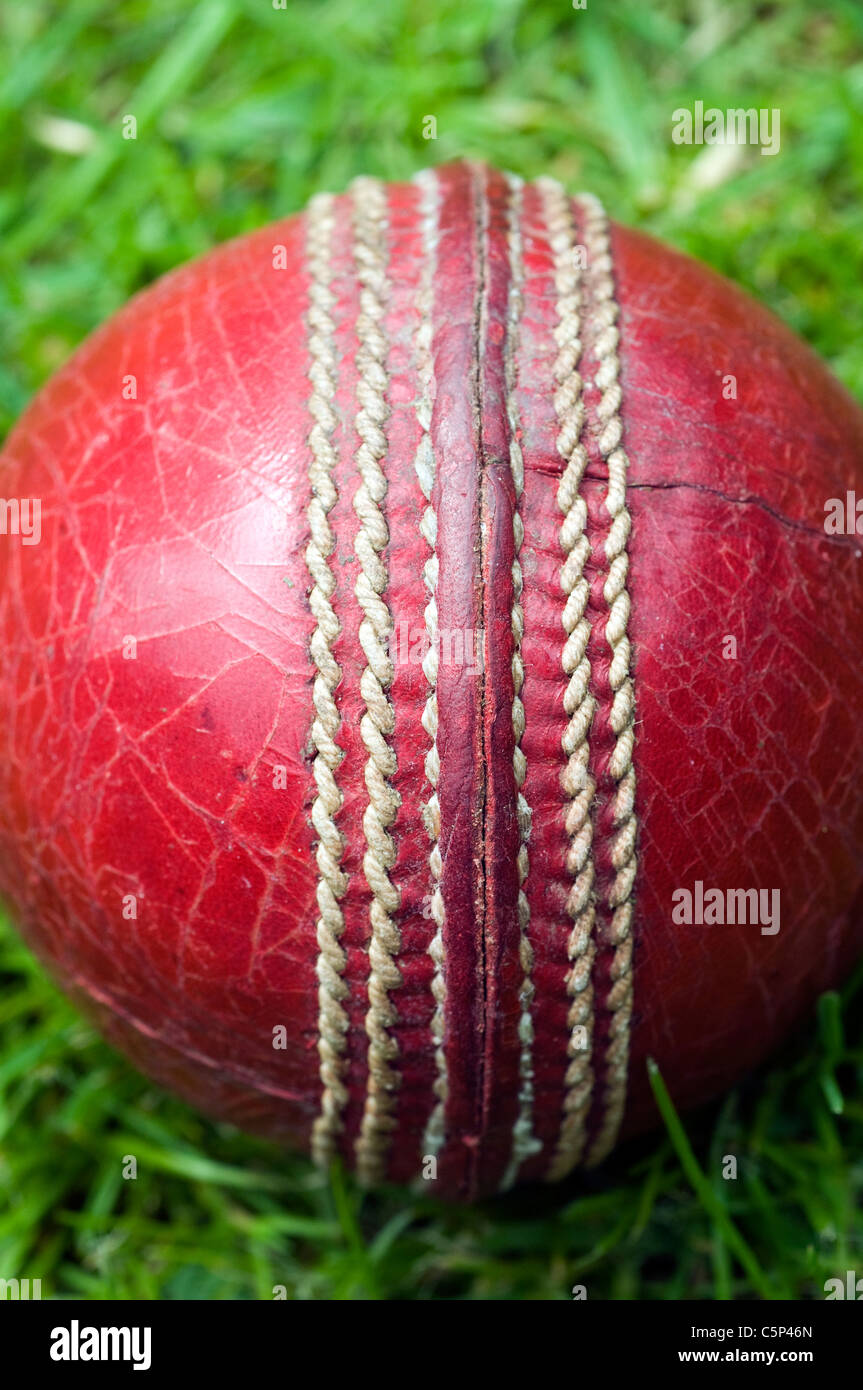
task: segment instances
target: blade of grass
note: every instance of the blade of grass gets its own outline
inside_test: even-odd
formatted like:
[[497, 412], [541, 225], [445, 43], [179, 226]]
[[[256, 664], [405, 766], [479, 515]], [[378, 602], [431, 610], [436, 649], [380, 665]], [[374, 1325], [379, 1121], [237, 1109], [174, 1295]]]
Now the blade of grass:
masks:
[[706, 1211], [721, 1230], [728, 1245], [763, 1298], [773, 1300], [776, 1296], [771, 1283], [749, 1246], [740, 1233], [700, 1167], [676, 1111], [657, 1064], [651, 1057], [647, 1063], [650, 1084], [668, 1134], [686, 1176]]

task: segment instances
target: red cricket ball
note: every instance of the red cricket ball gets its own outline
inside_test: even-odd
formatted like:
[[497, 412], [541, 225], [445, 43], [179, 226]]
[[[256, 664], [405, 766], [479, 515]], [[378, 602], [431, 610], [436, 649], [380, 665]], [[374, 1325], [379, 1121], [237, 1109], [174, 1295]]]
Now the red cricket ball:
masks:
[[714, 1096], [777, 1044], [863, 948], [863, 567], [852, 494], [863, 497], [863, 413], [803, 344], [761, 308], [706, 269], [607, 219], [596, 199], [458, 164], [391, 187], [369, 180], [206, 256], [148, 289], [91, 338], [29, 408], [2, 455], [7, 527], [0, 549], [0, 883], [41, 959], [136, 1064], [204, 1109], [328, 1159], [340, 1152], [370, 1181], [437, 1177], [431, 1191], [469, 1198], [599, 1161], [615, 1141], [656, 1121], [644, 1060], [655, 1057], [680, 1107]]

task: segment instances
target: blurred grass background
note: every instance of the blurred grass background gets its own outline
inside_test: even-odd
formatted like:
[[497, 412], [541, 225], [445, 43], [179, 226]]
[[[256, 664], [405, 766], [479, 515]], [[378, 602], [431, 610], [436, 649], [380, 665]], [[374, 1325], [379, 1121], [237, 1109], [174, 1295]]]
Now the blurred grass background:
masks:
[[[822, 353], [853, 392], [863, 399], [863, 8], [858, 1], [593, 0], [580, 12], [564, 0], [323, 0], [274, 10], [272, 0], [54, 0], [0, 3], [0, 438], [41, 384], [94, 326], [151, 279], [218, 242], [298, 208], [319, 188], [340, 189], [359, 171], [394, 179], [454, 156], [482, 157], [531, 178], [544, 171], [600, 194], [616, 218], [640, 225], [714, 265], [763, 299]], [[624, 1149], [599, 1174], [462, 1211], [394, 1191], [363, 1197], [346, 1176], [324, 1181], [306, 1163], [207, 1122], [148, 1084], [92, 1035], [0, 921], [0, 1277], [42, 1278], [45, 1297], [269, 1299], [278, 1284], [294, 1299], [567, 1299], [578, 1282], [596, 1299], [822, 1298], [824, 1280], [863, 1267], [863, 973], [819, 1010], [782, 1058], [682, 1129], [666, 1107], [667, 1134]], [[781, 154], [671, 144], [671, 112], [698, 99], [715, 106], [780, 108]], [[723, 1154], [738, 1156], [738, 1181], [719, 1178]], [[122, 1180], [122, 1155], [138, 1156], [138, 1180]], [[119, 139], [125, 114], [138, 118], [137, 141]], [[437, 140], [423, 140], [424, 117], [436, 117]]]

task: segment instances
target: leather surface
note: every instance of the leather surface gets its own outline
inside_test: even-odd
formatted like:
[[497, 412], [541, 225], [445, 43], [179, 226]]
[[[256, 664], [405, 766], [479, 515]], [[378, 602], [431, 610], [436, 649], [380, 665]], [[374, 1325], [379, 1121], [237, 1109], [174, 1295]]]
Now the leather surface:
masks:
[[[2, 453], [4, 496], [42, 498], [42, 543], [29, 547], [8, 536], [0, 547], [0, 884], [34, 950], [138, 1065], [204, 1109], [303, 1148], [319, 1107], [315, 836], [310, 822], [311, 616], [308, 606], [308, 288], [302, 216], [239, 239], [157, 283], [94, 335], [31, 405]], [[634, 1012], [627, 1134], [656, 1122], [643, 1062], [653, 1055], [681, 1107], [713, 1096], [767, 1054], [863, 950], [863, 676], [860, 635], [863, 587], [859, 538], [824, 536], [824, 502], [863, 486], [863, 414], [794, 335], [724, 280], [642, 235], [615, 227], [613, 245], [621, 317], [624, 442], [631, 462], [630, 629], [635, 654], [639, 839]], [[517, 1108], [520, 1004], [512, 724], [512, 488], [505, 417], [506, 187], [500, 175], [457, 165], [442, 172], [433, 338], [441, 627], [483, 633], [483, 672], [443, 662], [439, 684], [443, 882], [446, 909], [448, 1110], [437, 1192], [468, 1197], [497, 1189], [506, 1167]], [[515, 389], [524, 458], [525, 794], [533, 812], [527, 891], [534, 962], [534, 1132], [545, 1148], [521, 1174], [540, 1177], [560, 1124], [566, 1056], [566, 842], [560, 786], [563, 689], [557, 431], [551, 392], [556, 304], [550, 249], [536, 189], [524, 189], [525, 282]], [[334, 567], [339, 638], [344, 853], [348, 1103], [341, 1149], [350, 1159], [367, 1090], [369, 892], [362, 875], [365, 788], [356, 549], [357, 290], [349, 198], [338, 199], [332, 266], [339, 373]], [[397, 661], [394, 681], [400, 950], [398, 1127], [388, 1175], [405, 1182], [417, 1172], [433, 1098], [429, 837], [423, 824], [426, 680], [418, 660]], [[424, 252], [416, 187], [389, 189], [388, 599], [397, 634], [424, 630], [426, 543], [418, 527], [426, 504], [417, 477], [417, 298]], [[780, 889], [781, 931], [673, 924], [672, 893], [699, 880], [709, 887]], [[587, 371], [589, 540], [596, 561], [605, 530], [594, 390]], [[608, 732], [598, 717], [593, 758], [599, 782], [597, 872], [608, 875]], [[591, 646], [597, 691], [609, 693], [600, 625]], [[600, 1039], [609, 964], [600, 952], [596, 980]], [[721, 398], [726, 374], [737, 375], [737, 400]], [[122, 399], [126, 375], [137, 377], [137, 400]], [[275, 245], [285, 246], [288, 270], [273, 269]], [[737, 659], [722, 656], [725, 636], [737, 638]]]
[[[636, 654], [641, 822], [636, 1010], [629, 1127], [641, 1127], [653, 1114], [642, 1065], [654, 1055], [681, 1106], [716, 1093], [765, 1055], [796, 1024], [802, 1024], [816, 994], [837, 981], [863, 948], [863, 721], [861, 717], [861, 622], [863, 590], [860, 537], [824, 535], [826, 499], [863, 489], [863, 418], [858, 407], [805, 346], [767, 312], [717, 276], [636, 233], [617, 229], [614, 246], [622, 319], [626, 444], [632, 463], [632, 637]], [[781, 928], [775, 936], [749, 926], [673, 926], [668, 918], [671, 893], [698, 880], [719, 888], [780, 889]], [[737, 377], [737, 400], [722, 400], [721, 381], [730, 372]], [[723, 659], [724, 636], [737, 637], [737, 660]]]

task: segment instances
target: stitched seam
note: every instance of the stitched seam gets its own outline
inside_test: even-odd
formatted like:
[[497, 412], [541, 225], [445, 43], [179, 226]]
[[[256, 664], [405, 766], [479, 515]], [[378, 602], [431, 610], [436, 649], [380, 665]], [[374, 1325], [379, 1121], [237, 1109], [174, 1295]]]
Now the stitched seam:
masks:
[[446, 1139], [445, 1110], [448, 1093], [447, 1061], [444, 1047], [447, 992], [446, 988], [444, 936], [445, 911], [440, 881], [444, 870], [439, 846], [440, 832], [438, 722], [437, 682], [439, 661], [437, 593], [439, 562], [437, 551], [437, 515], [433, 500], [436, 466], [430, 430], [434, 397], [434, 366], [432, 352], [434, 285], [440, 197], [436, 174], [424, 170], [413, 179], [421, 191], [420, 212], [422, 225], [423, 265], [417, 305], [419, 321], [414, 340], [420, 391], [416, 411], [422, 434], [413, 463], [427, 504], [419, 527], [430, 551], [423, 568], [423, 578], [429, 597], [424, 613], [428, 649], [422, 664], [429, 688], [422, 718], [423, 726], [431, 741], [423, 766], [430, 791], [421, 814], [431, 842], [429, 863], [432, 885], [430, 916], [437, 929], [427, 950], [434, 967], [431, 988], [435, 1003], [431, 1024], [436, 1073], [432, 1088], [435, 1101], [422, 1138], [422, 1157], [438, 1155]]
[[516, 359], [524, 290], [523, 246], [521, 229], [522, 181], [513, 175], [507, 176], [509, 190], [507, 247], [510, 272], [507, 312], [506, 370], [506, 411], [510, 440], [510, 463], [516, 499], [513, 514], [514, 556], [512, 568], [513, 590], [511, 625], [513, 640], [512, 672], [514, 693], [512, 719], [514, 739], [513, 766], [519, 834], [517, 865], [519, 887], [517, 908], [520, 933], [519, 953], [522, 976], [519, 1028], [519, 1108], [513, 1130], [511, 1156], [500, 1187], [505, 1190], [514, 1184], [522, 1163], [543, 1149], [533, 1130], [534, 1094], [533, 1050], [534, 1036], [532, 1008], [536, 990], [532, 978], [534, 959], [529, 935], [530, 911], [526, 890], [529, 867], [528, 845], [531, 828], [531, 810], [523, 791], [528, 765], [521, 743], [525, 730], [525, 708], [521, 697], [525, 676], [522, 648], [524, 631], [523, 576], [520, 558], [525, 529], [519, 505], [524, 491], [524, 462], [519, 441], [520, 424], [516, 394]]
[[[486, 529], [483, 514], [486, 486], [486, 467], [483, 410], [484, 406], [484, 384], [483, 363], [488, 324], [488, 268], [487, 251], [490, 217], [487, 168], [474, 163], [471, 167], [471, 188], [474, 207], [473, 226], [476, 272], [473, 333], [472, 394], [476, 425], [478, 536], [479, 558], [476, 572], [479, 589], [477, 606], [480, 622], [484, 622], [486, 599]], [[474, 1078], [475, 1134], [484, 1134], [488, 1082], [493, 1080], [493, 1071], [487, 1067], [487, 1049], [494, 1022], [489, 1017], [488, 974], [488, 769], [485, 759], [486, 707], [486, 665], [484, 660], [479, 681], [479, 740], [481, 761], [479, 851], [475, 862], [480, 879], [479, 893], [474, 895], [475, 910], [480, 914], [478, 938], [480, 957], [477, 963], [480, 991], [478, 1006], [481, 1034], [477, 1057], [478, 1075]], [[468, 1150], [466, 1195], [472, 1199], [477, 1191], [483, 1154], [479, 1145]]]
[[563, 703], [568, 722], [561, 741], [567, 761], [560, 780], [566, 799], [566, 827], [569, 840], [565, 865], [572, 881], [565, 908], [572, 924], [566, 948], [570, 965], [565, 986], [570, 1003], [568, 1014], [567, 1066], [562, 1122], [547, 1176], [553, 1180], [563, 1177], [582, 1158], [594, 1083], [592, 1052], [594, 1020], [593, 966], [596, 952], [594, 891], [595, 873], [592, 847], [595, 786], [590, 770], [589, 735], [597, 704], [590, 690], [591, 668], [588, 653], [590, 629], [586, 614], [590, 590], [584, 571], [591, 551], [586, 534], [587, 506], [579, 492], [588, 457], [582, 441], [585, 417], [582, 380], [580, 375], [582, 290], [580, 269], [575, 254], [575, 234], [571, 204], [563, 190], [551, 179], [538, 182], [553, 256], [558, 320], [554, 335], [558, 350], [554, 365], [554, 405], [559, 427], [556, 444], [566, 466], [558, 488], [557, 504], [564, 517], [559, 536], [565, 558], [560, 577], [565, 600], [562, 618], [566, 638], [560, 660], [568, 681]]
[[584, 233], [592, 295], [591, 327], [599, 330], [592, 348], [597, 362], [593, 384], [602, 393], [596, 412], [601, 428], [598, 446], [608, 466], [608, 483], [604, 504], [612, 523], [603, 549], [609, 566], [602, 593], [608, 608], [605, 637], [611, 652], [609, 681], [613, 694], [609, 723], [616, 738], [608, 769], [616, 785], [612, 810], [614, 834], [609, 854], [615, 875], [606, 895], [611, 917], [603, 932], [603, 940], [614, 949], [610, 969], [611, 986], [604, 1007], [611, 1015], [604, 1058], [605, 1072], [601, 1095], [602, 1119], [586, 1156], [589, 1167], [599, 1163], [615, 1144], [625, 1106], [633, 993], [632, 966], [632, 931], [636, 861], [635, 773], [633, 763], [635, 705], [628, 626], [631, 606], [627, 585], [629, 565], [627, 549], [632, 521], [626, 503], [628, 459], [621, 445], [622, 435], [618, 316], [607, 218], [601, 203], [590, 194], [579, 199], [585, 212]]
[[355, 460], [360, 479], [353, 504], [360, 521], [355, 547], [360, 569], [354, 590], [363, 613], [358, 635], [367, 661], [359, 682], [365, 706], [359, 730], [367, 753], [365, 776], [368, 800], [362, 823], [367, 844], [362, 867], [371, 893], [368, 992], [368, 1009], [366, 1017], [368, 1076], [364, 1110], [355, 1149], [359, 1179], [368, 1185], [383, 1181], [395, 1124], [396, 1093], [400, 1083], [397, 1042], [390, 1031], [399, 1018], [389, 994], [403, 982], [396, 963], [402, 940], [395, 919], [401, 896], [388, 875], [396, 860], [395, 842], [389, 831], [396, 817], [401, 797], [390, 782], [397, 772], [397, 757], [391, 742], [395, 727], [395, 709], [389, 693], [395, 672], [390, 654], [394, 618], [383, 596], [390, 580], [385, 554], [390, 534], [383, 510], [388, 486], [382, 464], [387, 452], [387, 342], [382, 326], [387, 303], [387, 208], [385, 188], [375, 179], [360, 178], [352, 184], [354, 256], [360, 289], [360, 308], [357, 323], [358, 410], [355, 424], [360, 441]]
[[318, 997], [318, 1046], [321, 1086], [320, 1111], [312, 1127], [311, 1146], [315, 1162], [326, 1166], [335, 1154], [348, 1096], [343, 1077], [348, 1019], [343, 1003], [350, 992], [343, 978], [347, 958], [340, 942], [345, 920], [339, 903], [347, 888], [348, 879], [340, 866], [345, 842], [334, 821], [344, 801], [335, 776], [344, 754], [335, 741], [341, 725], [334, 695], [342, 674], [331, 648], [342, 627], [331, 604], [337, 585], [330, 561], [336, 543], [328, 517], [339, 496], [332, 476], [337, 460], [333, 440], [337, 422], [333, 406], [338, 380], [331, 275], [334, 199], [321, 194], [310, 202], [306, 220], [306, 252], [310, 279], [307, 321], [311, 392], [307, 406], [314, 421], [307, 440], [311, 451], [308, 473], [312, 494], [307, 510], [310, 535], [304, 558], [312, 583], [308, 603], [317, 622], [310, 641], [310, 655], [315, 671], [313, 694], [315, 714], [309, 734], [314, 751], [312, 770], [317, 790], [310, 814], [318, 839], [316, 850], [318, 919], [316, 924]]

